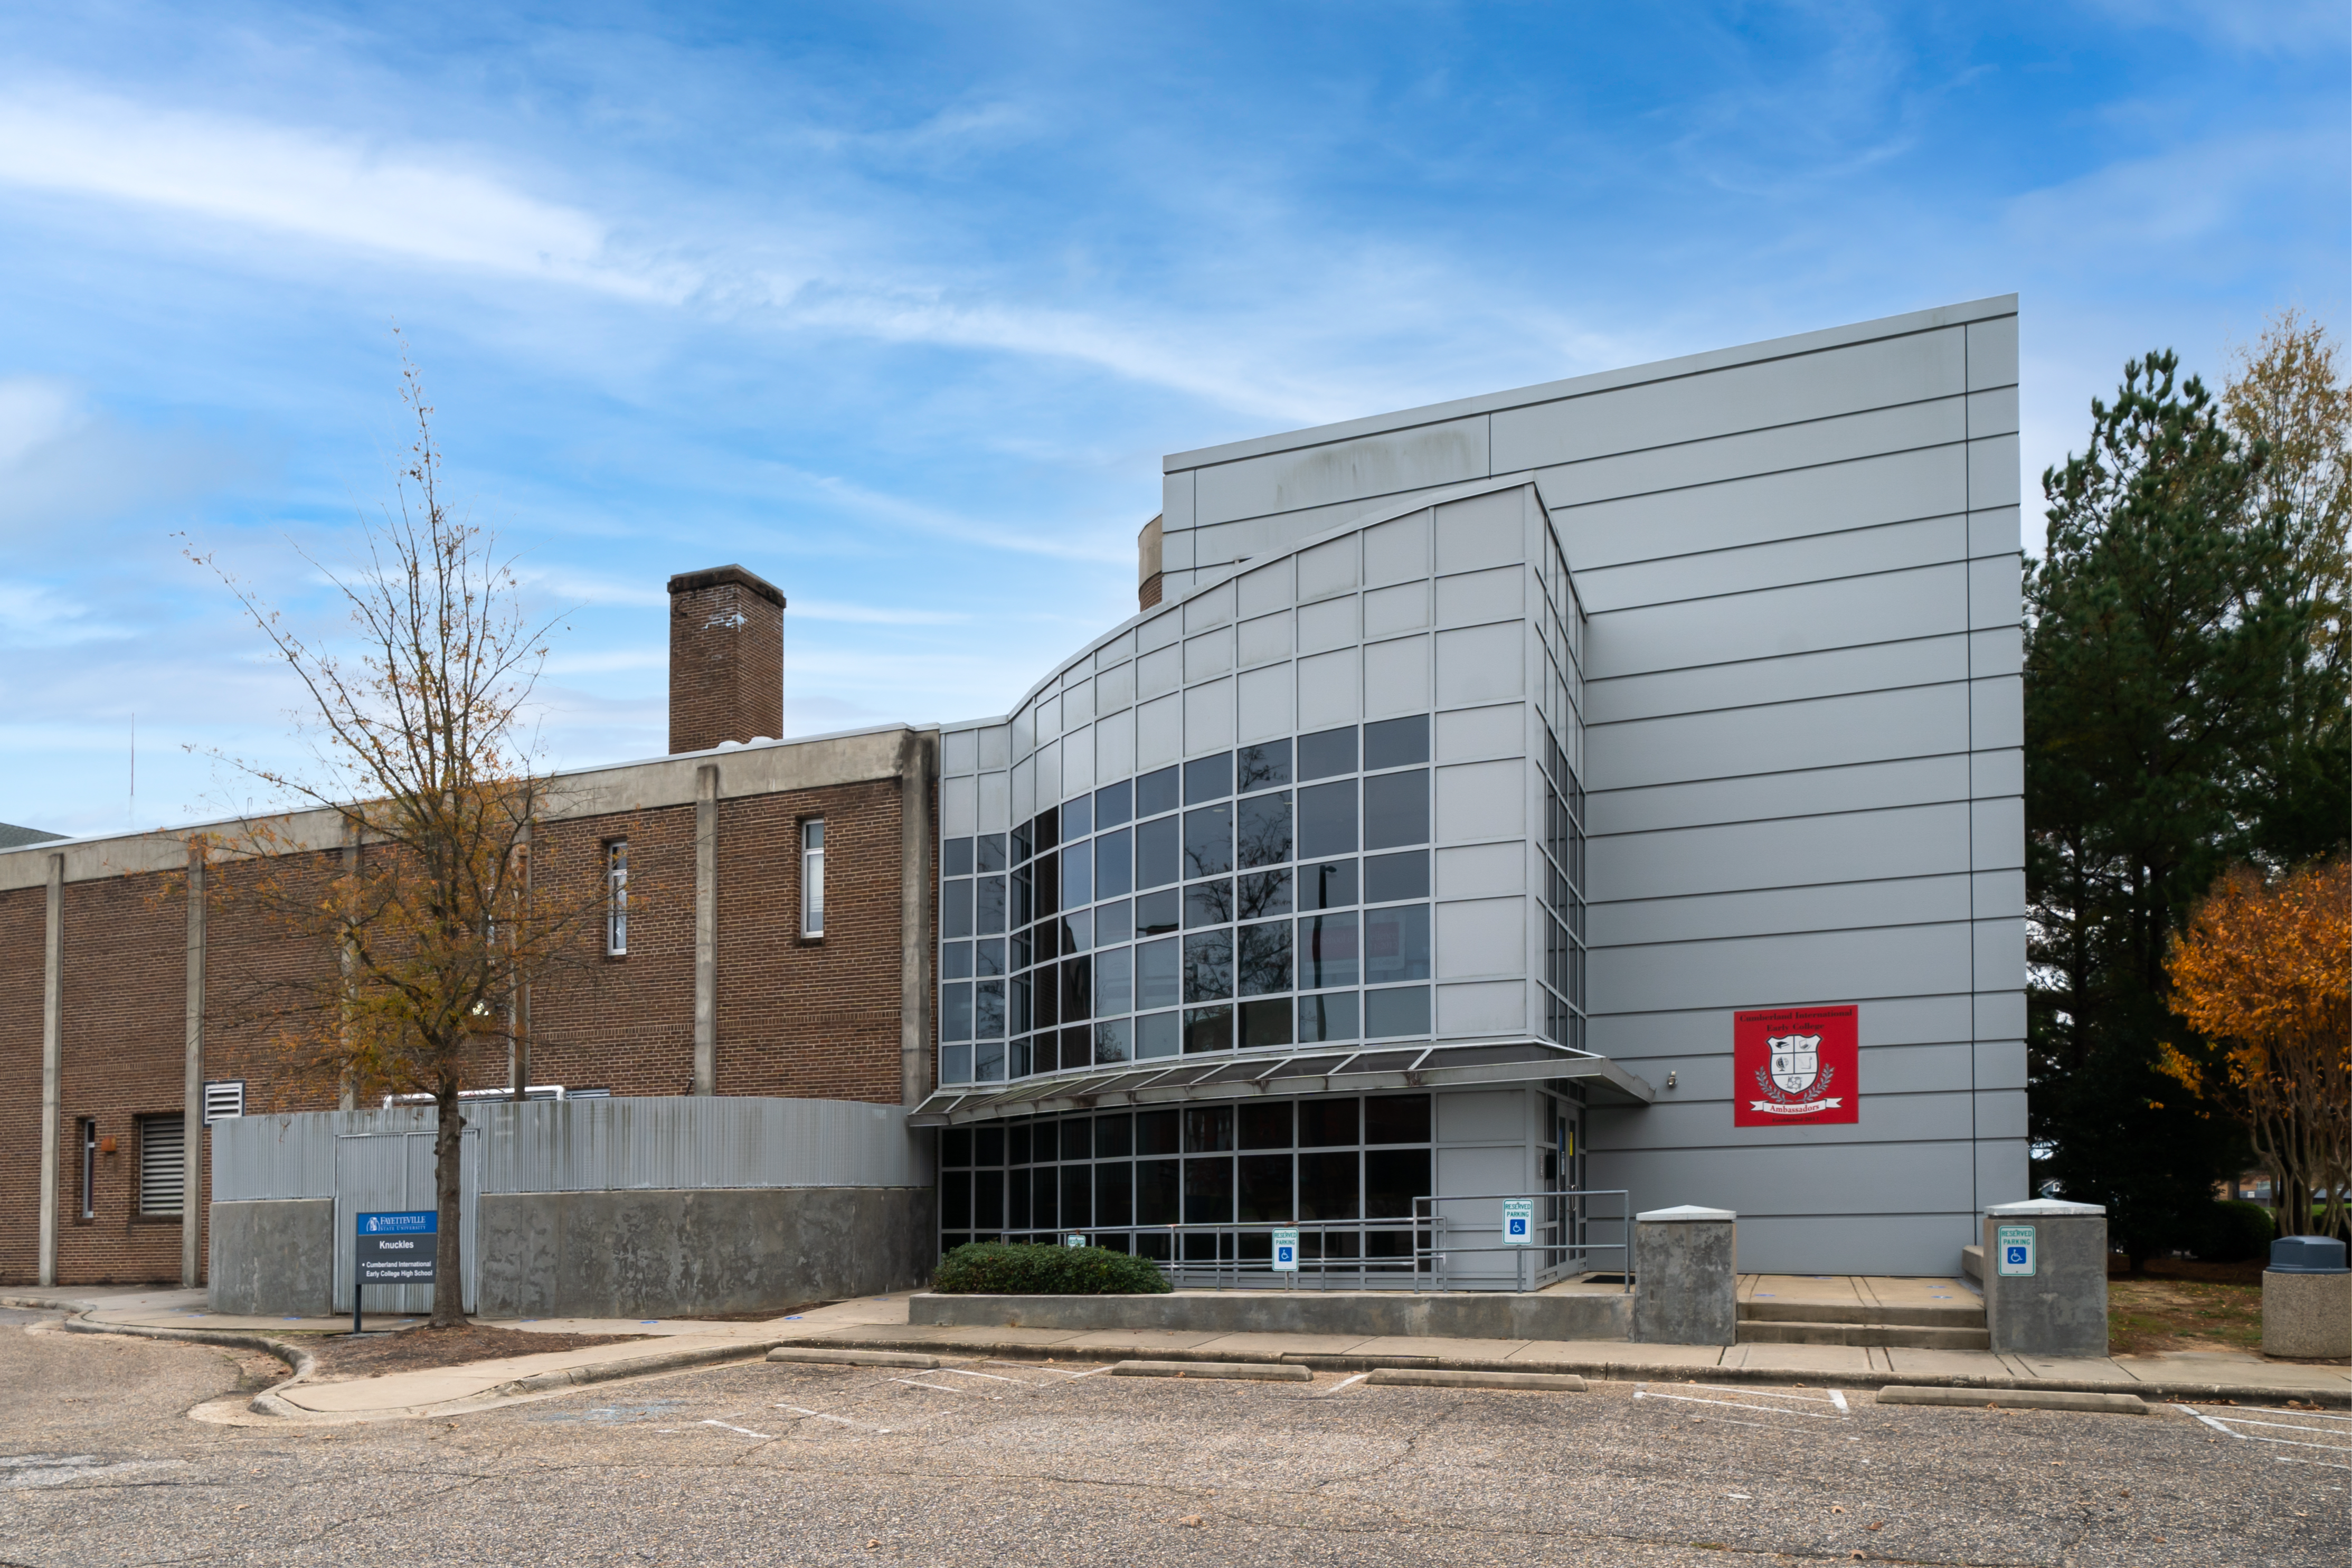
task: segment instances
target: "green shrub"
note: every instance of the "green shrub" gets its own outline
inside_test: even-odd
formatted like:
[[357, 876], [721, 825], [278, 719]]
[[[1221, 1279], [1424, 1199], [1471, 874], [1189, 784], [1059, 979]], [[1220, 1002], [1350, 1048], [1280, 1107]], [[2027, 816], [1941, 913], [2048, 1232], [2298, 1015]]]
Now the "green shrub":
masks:
[[932, 1289], [940, 1293], [1082, 1295], [1163, 1293], [1172, 1289], [1152, 1261], [1101, 1247], [1076, 1247], [1046, 1244], [972, 1243], [958, 1247], [940, 1260]]
[[2204, 1235], [2197, 1239], [2194, 1249], [2198, 1258], [2210, 1262], [2240, 1262], [2266, 1258], [2274, 1234], [2273, 1216], [2267, 1206], [2243, 1200], [2216, 1201], [2204, 1221]]

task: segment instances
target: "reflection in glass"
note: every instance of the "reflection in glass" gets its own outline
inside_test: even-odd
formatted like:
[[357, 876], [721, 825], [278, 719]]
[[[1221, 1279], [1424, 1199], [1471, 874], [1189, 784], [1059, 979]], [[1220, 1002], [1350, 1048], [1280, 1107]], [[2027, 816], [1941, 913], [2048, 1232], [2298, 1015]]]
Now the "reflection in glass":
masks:
[[1136, 829], [1135, 884], [1139, 888], [1151, 888], [1178, 880], [1180, 869], [1180, 819], [1171, 816], [1146, 822]]
[[1241, 1046], [1244, 1049], [1286, 1046], [1292, 1044], [1292, 1005], [1286, 997], [1247, 1001], [1240, 1005]]
[[1226, 752], [1192, 760], [1184, 764], [1184, 798], [1187, 805], [1219, 799], [1233, 793], [1233, 754]]
[[1138, 819], [1152, 816], [1172, 809], [1179, 804], [1179, 769], [1172, 765], [1140, 776], [1135, 780], [1136, 792], [1135, 813]]
[[1085, 837], [1093, 830], [1091, 795], [1086, 795], [1066, 803], [1060, 809], [1060, 826], [1062, 841], [1068, 843]]
[[1302, 858], [1352, 854], [1358, 847], [1357, 782], [1351, 779], [1297, 790], [1297, 850]]
[[1006, 983], [1002, 980], [978, 982], [974, 994], [974, 1034], [981, 1038], [1002, 1038], [1006, 1033]]
[[977, 869], [983, 873], [1003, 871], [1007, 869], [1006, 834], [998, 833], [980, 836], [976, 840], [977, 851]]
[[[1292, 988], [1292, 927], [1288, 920], [1241, 926], [1238, 932], [1238, 974], [1240, 994], [1245, 996], [1286, 992]], [[1283, 1040], [1265, 1043], [1286, 1043], [1288, 1027], [1285, 1024]]]
[[1251, 874], [1239, 879], [1237, 917], [1245, 920], [1288, 914], [1292, 909], [1292, 873], [1284, 870]]
[[1242, 748], [1238, 754], [1237, 793], [1245, 795], [1256, 790], [1286, 785], [1291, 783], [1291, 741], [1286, 739]]
[[941, 848], [941, 875], [947, 877], [967, 876], [972, 873], [973, 840], [968, 837], [944, 839]]
[[1303, 911], [1321, 909], [1348, 908], [1357, 903], [1358, 862], [1351, 859], [1307, 864], [1299, 867], [1297, 907]]
[[986, 1082], [1003, 1081], [1006, 1077], [1003, 1042], [1000, 1041], [980, 1042], [975, 1047], [975, 1080]]
[[1040, 854], [1033, 863], [1033, 893], [1035, 918], [1042, 919], [1056, 912], [1061, 906], [1058, 900], [1059, 882], [1058, 856], [1051, 851]]
[[1098, 789], [1095, 795], [1095, 811], [1097, 830], [1116, 827], [1131, 820], [1132, 785], [1131, 781], [1122, 781]]
[[1123, 829], [1099, 837], [1094, 847], [1095, 899], [1108, 899], [1122, 896], [1129, 892], [1133, 886], [1131, 830]]
[[1234, 944], [1231, 928], [1188, 933], [1183, 939], [1184, 1001], [1190, 1003], [1230, 998], [1234, 994]]
[[1136, 1003], [1139, 1012], [1176, 1005], [1180, 999], [1180, 951], [1178, 940], [1173, 937], [1139, 944], [1135, 949]]
[[1093, 858], [1083, 844], [1066, 851], [1062, 858], [1061, 909], [1075, 909], [1089, 903], [1093, 900], [1092, 881]]
[[1136, 1023], [1136, 1056], [1139, 1060], [1176, 1056], [1180, 1052], [1181, 1030], [1179, 1015], [1172, 1011], [1137, 1018]]
[[1234, 917], [1234, 883], [1229, 878], [1213, 881], [1190, 884], [1184, 890], [1184, 923], [1187, 929], [1231, 922]]
[[940, 1050], [940, 1082], [950, 1084], [967, 1083], [971, 1081], [971, 1047], [968, 1045], [946, 1045]]
[[1060, 1002], [1059, 1016], [1063, 1021], [1076, 1021], [1089, 1019], [1093, 1014], [1093, 960], [1088, 956], [1063, 960], [1061, 967]]
[[1358, 992], [1350, 991], [1297, 998], [1297, 1041], [1301, 1044], [1355, 1040], [1358, 1037]]
[[1184, 1049], [1187, 1054], [1227, 1050], [1233, 1047], [1233, 1007], [1229, 1005], [1188, 1009], [1185, 1014], [1184, 1033]]
[[1099, 1022], [1095, 1026], [1095, 1058], [1097, 1064], [1125, 1063], [1132, 1058], [1131, 1025], [1129, 1020], [1122, 1018]]
[[1187, 811], [1184, 816], [1184, 875], [1187, 879], [1220, 874], [1233, 870], [1232, 805], [1222, 804]]
[[972, 933], [972, 882], [967, 879], [941, 882], [941, 929], [944, 938], [970, 937]]
[[1065, 954], [1084, 952], [1094, 946], [1092, 910], [1081, 909], [1065, 916], [1058, 924], [1060, 951]]
[[1001, 875], [980, 878], [975, 884], [975, 930], [982, 935], [1001, 934], [1007, 929], [1007, 892], [1006, 879]]
[[1097, 945], [1111, 945], [1129, 940], [1133, 934], [1133, 909], [1129, 901], [1122, 900], [1117, 902], [1098, 905], [1094, 912], [1096, 928], [1095, 936]]
[[1363, 916], [1365, 982], [1375, 984], [1430, 977], [1430, 908], [1424, 903], [1367, 910]]
[[983, 977], [1006, 974], [1006, 939], [999, 937], [982, 940], [974, 945], [977, 961], [976, 973]]
[[1096, 1011], [1097, 1016], [1118, 1016], [1132, 1010], [1132, 950], [1121, 947], [1103, 950], [1095, 956]]
[[1352, 912], [1314, 916], [1300, 921], [1299, 978], [1301, 990], [1358, 984], [1360, 978], [1358, 916]]
[[1290, 792], [1286, 790], [1241, 800], [1237, 806], [1236, 829], [1239, 865], [1244, 868], [1281, 865], [1291, 859], [1293, 836]]
[[973, 972], [972, 944], [965, 942], [950, 942], [942, 944], [940, 974], [942, 979], [960, 979], [970, 978]]
[[940, 989], [941, 1009], [941, 1039], [946, 1040], [968, 1040], [972, 1037], [971, 987], [968, 983], [944, 984]]
[[1134, 902], [1135, 917], [1138, 935], [1154, 935], [1179, 930], [1181, 922], [1181, 902], [1178, 889], [1170, 888], [1139, 897]]

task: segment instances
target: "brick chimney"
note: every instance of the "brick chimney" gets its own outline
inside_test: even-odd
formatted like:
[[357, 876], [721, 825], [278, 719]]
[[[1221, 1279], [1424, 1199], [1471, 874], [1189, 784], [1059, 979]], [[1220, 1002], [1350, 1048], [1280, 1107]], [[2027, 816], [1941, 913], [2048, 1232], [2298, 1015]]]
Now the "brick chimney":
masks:
[[675, 753], [706, 750], [724, 741], [745, 742], [756, 738], [782, 736], [782, 617], [786, 600], [777, 588], [736, 563], [670, 577], [669, 752]]

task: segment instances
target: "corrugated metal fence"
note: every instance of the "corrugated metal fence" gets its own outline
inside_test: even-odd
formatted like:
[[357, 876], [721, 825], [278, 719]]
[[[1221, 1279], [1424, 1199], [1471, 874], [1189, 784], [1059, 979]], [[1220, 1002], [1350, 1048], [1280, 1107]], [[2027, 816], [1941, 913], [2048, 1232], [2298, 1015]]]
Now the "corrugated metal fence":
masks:
[[[478, 1198], [483, 1194], [730, 1188], [929, 1186], [932, 1181], [929, 1137], [909, 1131], [903, 1108], [861, 1102], [738, 1097], [467, 1103], [460, 1162], [465, 1308], [473, 1310], [478, 1270]], [[357, 1213], [434, 1207], [433, 1146], [438, 1118], [433, 1107], [401, 1107], [368, 1110], [250, 1115], [212, 1123], [212, 1195], [215, 1202], [295, 1198], [335, 1198], [335, 1235], [349, 1238]], [[418, 1313], [430, 1308], [430, 1287], [372, 1288], [371, 1310]], [[352, 1267], [349, 1247], [337, 1245], [335, 1310], [349, 1309]]]

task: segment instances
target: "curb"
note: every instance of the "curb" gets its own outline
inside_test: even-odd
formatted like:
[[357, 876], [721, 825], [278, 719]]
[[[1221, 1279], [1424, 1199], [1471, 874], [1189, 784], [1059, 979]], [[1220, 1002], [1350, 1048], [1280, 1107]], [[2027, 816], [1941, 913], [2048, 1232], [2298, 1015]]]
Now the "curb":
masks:
[[773, 1363], [933, 1370], [940, 1365], [938, 1356], [908, 1352], [844, 1349], [836, 1350], [781, 1346], [768, 1351], [765, 1360]]
[[2027, 1389], [2004, 1392], [1990, 1399], [1977, 1398], [1978, 1391], [1958, 1388], [1916, 1385], [1890, 1385], [1880, 1389], [1875, 1400], [1882, 1405], [1981, 1408], [1991, 1407], [2038, 1409], [2141, 1415], [2151, 1415], [2151, 1407], [2137, 1395], [2116, 1393], [2091, 1393], [2049, 1389]]
[[1228, 1362], [1154, 1360], [1130, 1360], [1118, 1362], [1109, 1369], [1112, 1376], [1182, 1378], [1290, 1382], [1310, 1382], [1312, 1374], [1306, 1367], [1263, 1361]]
[[[1455, 1358], [1256, 1352], [1226, 1348], [1211, 1352], [1153, 1348], [1151, 1357], [1162, 1362], [1295, 1365], [1320, 1372], [1359, 1373], [1406, 1367], [1486, 1372], [1570, 1374], [1613, 1382], [1809, 1384], [1874, 1391], [1899, 1381], [1895, 1373], [1668, 1365], [1598, 1362], [1567, 1363]], [[2352, 1409], [2352, 1387], [2302, 1389], [2259, 1384], [2147, 1382], [2119, 1388], [2114, 1381], [1916, 1375], [1901, 1380], [1909, 1386], [2100, 1394], [2129, 1393], [2144, 1400], [2280, 1405], [2297, 1400], [2339, 1409]], [[983, 1354], [1014, 1360], [1112, 1359], [1129, 1352], [1118, 1345], [993, 1343], [971, 1340], [804, 1335], [780, 1342], [783, 1344], [933, 1352], [966, 1356]]]
[[26, 1310], [58, 1310], [68, 1313], [84, 1313], [99, 1310], [95, 1300], [64, 1300], [7, 1296], [0, 1296], [0, 1307]]
[[490, 1398], [540, 1393], [612, 1381], [656, 1373], [680, 1370], [734, 1361], [764, 1358], [778, 1343], [772, 1340], [749, 1340], [549, 1371], [496, 1384], [472, 1398]]
[[255, 1414], [286, 1416], [304, 1416], [308, 1415], [278, 1397], [284, 1390], [308, 1379], [316, 1369], [316, 1357], [299, 1345], [257, 1333], [221, 1331], [163, 1329], [138, 1325], [93, 1323], [81, 1317], [68, 1317], [61, 1326], [68, 1333], [110, 1334], [231, 1348], [260, 1350], [287, 1363], [291, 1375], [254, 1397], [247, 1407]]
[[1569, 1373], [1388, 1367], [1371, 1373], [1366, 1380], [1370, 1386], [1401, 1385], [1578, 1393], [1587, 1392], [1588, 1384], [1582, 1376]]

